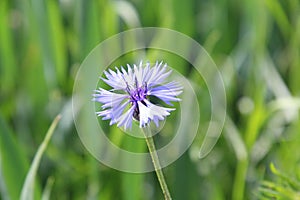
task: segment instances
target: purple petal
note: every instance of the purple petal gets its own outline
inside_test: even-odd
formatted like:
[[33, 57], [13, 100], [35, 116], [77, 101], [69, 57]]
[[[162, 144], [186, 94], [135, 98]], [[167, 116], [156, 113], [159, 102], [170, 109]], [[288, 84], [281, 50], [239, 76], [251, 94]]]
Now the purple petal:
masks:
[[106, 120], [111, 119], [110, 125], [117, 123], [124, 110], [129, 103], [129, 101], [127, 101], [121, 105], [113, 107], [110, 109], [105, 110], [97, 112], [96, 111], [97, 116], [99, 116], [104, 117], [101, 119]]
[[167, 64], [163, 64], [165, 65], [162, 67], [161, 67], [163, 62], [160, 62], [158, 65], [158, 61], [155, 66], [150, 70], [150, 73], [151, 75], [145, 79], [145, 83], [146, 81], [149, 87], [163, 83], [166, 78], [170, 75], [172, 71], [166, 71], [167, 69]]
[[151, 63], [147, 62], [145, 68], [143, 70], [143, 78], [142, 83], [147, 83], [147, 82], [149, 79], [151, 75], [150, 64]]
[[143, 72], [142, 63], [141, 61], [138, 68], [134, 63], [133, 67], [134, 65], [134, 76], [137, 81], [137, 86], [135, 87], [140, 87], [144, 84], [143, 81]]
[[117, 73], [113, 71], [111, 69], [107, 70], [110, 72], [104, 71], [104, 73], [107, 79], [103, 78], [101, 78], [103, 81], [112, 87], [116, 90], [122, 90], [126, 88], [126, 86], [127, 86], [125, 81], [124, 80], [122, 73], [118, 72]]
[[159, 127], [159, 120], [157, 116], [154, 116], [153, 119], [154, 124], [155, 122], [156, 127]]
[[130, 101], [126, 101], [125, 103], [119, 106], [115, 107], [112, 108], [111, 113], [111, 120], [110, 125], [117, 123], [125, 108], [128, 106], [129, 102]]
[[118, 119], [119, 123], [117, 125], [118, 127], [123, 126], [125, 130], [129, 128], [131, 128], [133, 117], [133, 113], [135, 109], [135, 106], [132, 106], [129, 110]]
[[93, 94], [94, 98], [91, 100], [99, 102], [103, 104], [102, 107], [104, 109], [110, 107], [117, 106], [125, 99], [130, 97], [126, 94], [120, 94], [111, 92], [101, 88], [99, 88], [99, 90], [94, 91], [97, 93]]
[[150, 89], [150, 90], [148, 93], [148, 95], [152, 95], [157, 97], [159, 98], [168, 104], [170, 104], [170, 101], [180, 101], [180, 99], [175, 96], [181, 95], [183, 87], [176, 82], [170, 82], [170, 83], [156, 87]]

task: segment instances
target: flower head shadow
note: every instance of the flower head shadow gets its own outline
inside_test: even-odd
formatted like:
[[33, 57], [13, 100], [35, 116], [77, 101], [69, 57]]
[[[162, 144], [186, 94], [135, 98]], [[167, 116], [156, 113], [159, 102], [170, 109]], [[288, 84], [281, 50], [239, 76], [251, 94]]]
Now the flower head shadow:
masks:
[[164, 120], [165, 117], [169, 115], [171, 111], [175, 110], [175, 108], [169, 108], [156, 105], [149, 101], [149, 97], [154, 96], [165, 102], [166, 104], [171, 105], [171, 101], [181, 101], [177, 96], [181, 94], [183, 87], [178, 83], [174, 81], [165, 83], [165, 79], [170, 75], [172, 71], [167, 69], [167, 64], [163, 64], [163, 62], [157, 63], [152, 67], [147, 62], [144, 67], [142, 61], [141, 61], [138, 67], [134, 64], [132, 68], [128, 63], [126, 71], [122, 66], [120, 69], [116, 67], [116, 71], [109, 69], [108, 71], [104, 71], [105, 78], [100, 77], [105, 83], [112, 87], [112, 89], [106, 90], [100, 87], [93, 95], [93, 101], [102, 103], [102, 110], [95, 113], [104, 120], [110, 120], [110, 125], [115, 124], [119, 127], [123, 127], [126, 129], [131, 128], [133, 119], [139, 121], [139, 126], [143, 127], [152, 121], [159, 127], [159, 120]]

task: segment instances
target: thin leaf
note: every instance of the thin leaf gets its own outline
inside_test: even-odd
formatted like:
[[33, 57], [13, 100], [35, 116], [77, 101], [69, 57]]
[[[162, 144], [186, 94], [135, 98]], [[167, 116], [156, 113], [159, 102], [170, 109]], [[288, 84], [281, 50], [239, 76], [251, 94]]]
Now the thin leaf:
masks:
[[45, 188], [42, 195], [42, 200], [49, 200], [50, 198], [50, 196], [52, 188], [54, 182], [54, 178], [53, 177], [49, 177], [46, 184]]
[[0, 156], [1, 174], [0, 178], [6, 193], [2, 193], [1, 196], [4, 199], [18, 199], [22, 185], [22, 182], [24, 179], [28, 165], [22, 150], [18, 145], [10, 130], [8, 126], [3, 119], [0, 115]]
[[300, 183], [299, 183], [291, 177], [288, 176], [277, 169], [273, 163], [271, 163], [270, 166], [271, 171], [276, 175], [286, 181], [292, 188], [296, 190], [300, 190]]
[[14, 44], [13, 43], [12, 34], [9, 28], [9, 6], [8, 1], [1, 1], [0, 4], [0, 45], [0, 76], [1, 80], [0, 89], [4, 92], [10, 92], [14, 87], [16, 83], [15, 78], [16, 80], [16, 62], [15, 53], [13, 48]]
[[33, 199], [34, 188], [34, 184], [35, 176], [37, 172], [39, 164], [41, 160], [43, 154], [49, 142], [58, 123], [61, 117], [59, 114], [54, 120], [48, 130], [44, 140], [40, 146], [34, 158], [28, 173], [25, 180], [22, 190], [20, 199], [23, 200], [29, 200]]

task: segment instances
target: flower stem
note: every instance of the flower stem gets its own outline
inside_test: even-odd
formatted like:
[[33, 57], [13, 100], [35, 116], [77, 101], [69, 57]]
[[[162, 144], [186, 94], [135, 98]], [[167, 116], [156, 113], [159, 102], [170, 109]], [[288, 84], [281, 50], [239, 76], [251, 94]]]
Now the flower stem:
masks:
[[145, 126], [143, 129], [143, 130], [145, 137], [146, 142], [149, 150], [156, 174], [161, 188], [164, 195], [165, 200], [170, 200], [172, 199], [168, 189], [161, 167], [158, 156], [156, 150], [153, 138], [151, 135], [151, 131], [149, 126]]

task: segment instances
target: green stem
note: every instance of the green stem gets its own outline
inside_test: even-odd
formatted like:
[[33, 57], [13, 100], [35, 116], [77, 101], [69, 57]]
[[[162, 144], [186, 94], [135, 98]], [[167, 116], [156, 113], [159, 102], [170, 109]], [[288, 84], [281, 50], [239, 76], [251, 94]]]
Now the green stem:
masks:
[[151, 135], [151, 131], [149, 126], [147, 126], [143, 128], [143, 130], [145, 137], [146, 142], [151, 156], [155, 171], [161, 188], [164, 195], [165, 200], [170, 200], [172, 199], [170, 194], [161, 168], [158, 156], [156, 150], [153, 138]]

